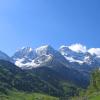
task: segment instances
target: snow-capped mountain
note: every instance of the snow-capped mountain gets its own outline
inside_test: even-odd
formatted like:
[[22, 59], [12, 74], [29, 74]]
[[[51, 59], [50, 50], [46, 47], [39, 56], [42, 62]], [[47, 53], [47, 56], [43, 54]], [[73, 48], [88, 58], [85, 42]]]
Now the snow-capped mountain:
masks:
[[0, 52], [0, 60], [4, 60], [8, 61], [13, 62], [13, 59], [11, 58], [6, 54], [1, 51]]
[[70, 49], [68, 46], [61, 46], [59, 50], [62, 55], [70, 62], [77, 62], [81, 64], [82, 62], [83, 64], [83, 58], [84, 60], [85, 53], [81, 52], [83, 51], [78, 51], [78, 52]]
[[15, 59], [20, 58], [18, 59], [25, 58], [29, 58], [31, 60], [35, 58], [36, 56], [35, 50], [31, 49], [33, 48], [27, 47], [26, 48], [24, 47], [20, 49], [16, 51], [16, 52], [13, 56], [12, 58]]
[[23, 48], [19, 50], [14, 54], [12, 58], [14, 59], [16, 65], [24, 69], [28, 69], [27, 68], [29, 69], [42, 66], [45, 65], [46, 65], [53, 61], [54, 59], [60, 62], [65, 64], [66, 63], [66, 59], [62, 56], [60, 52], [57, 51], [50, 46], [48, 45], [44, 45], [46, 46], [42, 46], [35, 49], [29, 48], [30, 47]]
[[57, 64], [57, 66], [62, 64], [63, 65], [67, 67], [70, 67], [68, 68], [75, 66], [73, 67], [80, 66], [76, 68], [78, 68], [82, 66], [82, 70], [84, 65], [89, 67], [91, 66], [92, 67], [100, 66], [100, 49], [98, 48], [93, 48], [87, 49], [86, 46], [84, 46], [80, 44], [73, 44], [69, 46], [62, 46], [58, 49], [60, 50], [56, 50], [49, 45], [47, 45], [41, 46], [35, 49], [33, 49], [29, 47], [23, 48], [17, 51], [13, 56], [14, 57], [12, 57], [15, 62], [15, 64], [23, 69], [30, 69], [43, 66], [47, 66], [51, 67], [49, 66], [54, 65], [56, 66]]
[[95, 48], [94, 51], [91, 47], [91, 49], [87, 49], [86, 46], [84, 46], [80, 44], [73, 44], [75, 45], [67, 46], [61, 46], [59, 50], [62, 55], [68, 60], [70, 61], [68, 62], [76, 62], [80, 64], [84, 64], [85, 63], [89, 65], [91, 65], [96, 62], [97, 64], [99, 60], [97, 59], [100, 59], [100, 53], [99, 55], [100, 51], [99, 48]]
[[[28, 47], [25, 48], [25, 47], [18, 50], [15, 53], [12, 57], [13, 60], [15, 64], [16, 65], [22, 69], [29, 70], [33, 71], [33, 70], [37, 69], [37, 70], [41, 68], [43, 71], [46, 67], [47, 68], [49, 72], [49, 70], [53, 70], [53, 71], [58, 73], [60, 75], [66, 80], [68, 80], [72, 82], [73, 83], [78, 84], [76, 85], [80, 84], [83, 86], [81, 87], [87, 86], [89, 82], [89, 76], [92, 69], [95, 69], [95, 67], [99, 67], [100, 65], [100, 53], [99, 48], [93, 48], [87, 49], [86, 46], [84, 46], [80, 44], [72, 44], [74, 45], [66, 46], [62, 46], [58, 49], [60, 50], [55, 50], [54, 48], [49, 45], [47, 45], [41, 46], [35, 49]], [[10, 59], [12, 59], [5, 54], [4, 53], [2, 57], [2, 55], [0, 56], [3, 60], [7, 60], [11, 62]], [[83, 84], [87, 83], [86, 84], [86, 85]], [[40, 72], [41, 74], [41, 71]]]
[[[79, 85], [83, 87], [87, 86], [89, 77], [86, 73], [84, 73], [72, 68], [70, 65], [69, 61], [67, 60], [66, 59], [61, 53], [53, 48], [49, 45], [45, 45], [40, 47], [39, 47], [35, 49], [31, 49], [31, 51], [31, 52], [35, 52], [34, 53], [32, 56], [32, 53], [31, 56], [32, 59], [30, 59], [30, 56], [26, 56], [30, 54], [30, 50], [30, 49], [27, 49], [23, 48], [18, 51], [17, 50], [18, 57], [15, 52], [15, 55], [13, 57], [15, 61], [15, 64], [19, 67], [25, 70], [29, 70], [30, 72], [30, 70], [34, 72], [37, 68], [39, 74], [40, 72], [41, 74], [41, 70], [39, 70], [41, 67], [42, 71], [46, 70], [44, 69], [47, 68], [47, 72], [50, 72], [48, 71], [53, 70], [53, 72], [57, 73], [63, 77], [63, 79], [71, 82], [76, 84], [77, 85], [81, 84]], [[19, 52], [22, 53], [20, 57]], [[49, 73], [46, 75], [50, 75], [50, 73]], [[35, 57], [34, 54], [37, 55]], [[85, 85], [82, 84], [85, 83]], [[24, 51], [26, 52], [23, 52]], [[33, 58], [32, 57], [33, 56]]]

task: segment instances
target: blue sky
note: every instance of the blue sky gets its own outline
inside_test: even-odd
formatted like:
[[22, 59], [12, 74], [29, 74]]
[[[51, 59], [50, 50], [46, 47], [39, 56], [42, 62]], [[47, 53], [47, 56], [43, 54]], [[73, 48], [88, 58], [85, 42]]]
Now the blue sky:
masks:
[[34, 47], [34, 48], [42, 45], [49, 44], [53, 46], [53, 47], [57, 49], [60, 45], [69, 45], [73, 43], [80, 43], [87, 46], [88, 47], [100, 47], [100, 41], [99, 43], [100, 37], [100, 0], [0, 0], [0, 50], [1, 50], [11, 55], [15, 52], [15, 50], [24, 46], [29, 46]]

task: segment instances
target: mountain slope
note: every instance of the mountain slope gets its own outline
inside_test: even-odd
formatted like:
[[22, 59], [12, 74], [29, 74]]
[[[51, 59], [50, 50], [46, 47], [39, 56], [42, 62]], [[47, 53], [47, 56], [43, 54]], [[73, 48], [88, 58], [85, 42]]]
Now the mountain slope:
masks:
[[95, 70], [91, 72], [91, 77], [90, 84], [87, 89], [86, 89], [82, 91], [80, 91], [80, 95], [79, 96], [72, 99], [73, 100], [79, 100], [77, 99], [82, 100], [100, 100], [100, 70], [99, 69], [95, 69]]
[[40, 77], [40, 79], [44, 80], [49, 83], [54, 87], [56, 88], [63, 93], [63, 96], [67, 95], [71, 96], [75, 96], [74, 95], [78, 94], [78, 87], [80, 86], [77, 86], [69, 81], [68, 81], [59, 73], [51, 69], [52, 68], [45, 67], [41, 66], [43, 67], [32, 69], [34, 70], [27, 70], [30, 71], [32, 73], [33, 73], [39, 77]]
[[[52, 48], [51, 46], [47, 45], [46, 46], [42, 46], [34, 50], [36, 55], [34, 59], [34, 55], [32, 60], [31, 58], [27, 56], [24, 56], [24, 59], [23, 56], [22, 57], [21, 59], [19, 56], [16, 56], [16, 57], [15, 64], [20, 67], [24, 70], [34, 70], [38, 68], [39, 69], [41, 67], [46, 67], [51, 69], [52, 71], [53, 69], [53, 73], [59, 73], [58, 77], [59, 76], [60, 77], [61, 75], [63, 79], [73, 83], [74, 84], [80, 86], [84, 88], [86, 88], [89, 83], [89, 76], [87, 72], [78, 70], [77, 71], [78, 67], [77, 68], [76, 70], [73, 66], [79, 66], [78, 62], [77, 65], [75, 64], [72, 65], [60, 52]], [[25, 48], [23, 49], [22, 49], [18, 52], [22, 52], [22, 54], [21, 55], [24, 55], [23, 53], [25, 51], [26, 51], [27, 51], [27, 52], [25, 55], [26, 55], [30, 54], [30, 48], [29, 50], [28, 48], [28, 52], [27, 50], [27, 48], [25, 49]], [[40, 71], [40, 69], [38, 73], [42, 73]], [[32, 53], [32, 48], [31, 51]], [[48, 75], [50, 74], [49, 72]], [[16, 53], [14, 54], [16, 55]], [[46, 73], [45, 71], [44, 73]]]
[[32, 92], [42, 93], [54, 96], [64, 96], [66, 95], [71, 96], [78, 95], [78, 86], [77, 88], [74, 84], [70, 83], [63, 78], [63, 76], [59, 75], [59, 73], [47, 67], [43, 67], [32, 70], [28, 71], [30, 70], [25, 71], [27, 70], [22, 70], [14, 65], [14, 64], [11, 63], [6, 61], [0, 60], [0, 93], [5, 94], [9, 95], [8, 94], [9, 92], [7, 91], [12, 91], [12, 92], [16, 90], [16, 91], [23, 92], [34, 93]]
[[4, 52], [0, 51], [0, 60], [3, 60], [13, 62], [13, 59], [6, 54]]
[[56, 89], [48, 83], [42, 80], [36, 76], [27, 72], [24, 71], [17, 67], [11, 63], [6, 61], [0, 60], [0, 92], [6, 93], [9, 89], [10, 90], [16, 89], [20, 91], [33, 92], [40, 92], [52, 95], [58, 95], [58, 94], [60, 95], [59, 91], [56, 90], [58, 89]]
[[77, 70], [84, 72], [86, 74], [90, 74], [91, 71], [95, 69], [95, 68], [100, 66], [100, 48], [93, 48], [87, 49], [86, 46], [84, 46], [80, 44], [73, 44], [69, 46], [61, 46], [59, 50], [59, 51], [66, 59], [67, 60], [68, 60], [70, 64], [68, 65], [71, 67]]

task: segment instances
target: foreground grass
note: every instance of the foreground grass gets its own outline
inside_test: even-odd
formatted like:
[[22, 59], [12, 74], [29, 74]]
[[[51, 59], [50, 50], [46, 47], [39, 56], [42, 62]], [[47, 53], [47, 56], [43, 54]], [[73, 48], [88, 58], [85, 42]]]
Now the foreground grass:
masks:
[[97, 93], [93, 93], [93, 94], [89, 96], [89, 100], [100, 100], [100, 92], [95, 92]]
[[88, 99], [91, 100], [100, 100], [100, 95], [96, 96], [94, 96]]
[[74, 97], [70, 100], [100, 100], [100, 92], [95, 92], [95, 93], [88, 95], [76, 97]]
[[10, 93], [8, 94], [10, 95], [0, 95], [0, 100], [60, 100], [58, 98], [50, 96], [37, 93], [29, 93], [31, 94], [27, 93], [17, 92], [12, 92]]

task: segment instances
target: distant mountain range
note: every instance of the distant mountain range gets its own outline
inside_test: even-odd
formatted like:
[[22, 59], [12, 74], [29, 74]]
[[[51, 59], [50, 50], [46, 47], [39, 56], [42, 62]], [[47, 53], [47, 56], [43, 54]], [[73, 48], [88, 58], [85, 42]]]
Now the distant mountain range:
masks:
[[[16, 65], [21, 71], [23, 70], [23, 71], [36, 75], [40, 80], [43, 84], [47, 83], [47, 87], [51, 88], [51, 90], [55, 92], [56, 95], [56, 91], [63, 94], [64, 90], [63, 89], [63, 83], [71, 84], [72, 86], [75, 85], [75, 87], [80, 87], [85, 88], [89, 85], [90, 73], [93, 69], [98, 68], [100, 67], [100, 48], [93, 48], [87, 49], [86, 46], [84, 46], [80, 44], [73, 44], [69, 46], [62, 46], [58, 49], [60, 50], [55, 50], [54, 48], [49, 45], [42, 46], [38, 48], [34, 49], [29, 47], [18, 49], [12, 57], [10, 57], [6, 54], [2, 52], [0, 52], [0, 59], [5, 61], [10, 62]], [[71, 86], [67, 85], [67, 88]], [[39, 90], [40, 92], [40, 88], [41, 88], [40, 86]], [[44, 89], [43, 92], [45, 92]], [[34, 86], [33, 89], [35, 88]], [[34, 84], [33, 82], [32, 84]], [[27, 79], [28, 81], [28, 78]], [[30, 81], [30, 78], [29, 79]], [[43, 83], [44, 82], [46, 83]]]
[[[100, 66], [100, 48], [92, 48], [88, 49], [84, 46], [80, 44], [73, 44], [70, 46], [62, 46], [58, 49], [60, 50], [56, 50], [52, 47], [48, 45], [42, 46], [38, 48], [34, 49], [33, 49], [29, 47], [23, 48], [19, 50], [16, 52], [15, 53], [12, 57], [12, 58], [17, 66], [21, 67], [23, 69], [30, 69], [38, 67], [45, 65], [46, 65], [54, 60], [54, 59], [59, 62], [68, 67], [72, 67], [76, 69], [79, 69], [79, 67], [83, 69], [86, 69], [85, 66], [89, 66], [88, 67], [87, 69], [96, 67]], [[75, 66], [74, 65], [74, 64], [78, 66], [77, 67]], [[82, 66], [85, 65], [84, 67]]]

